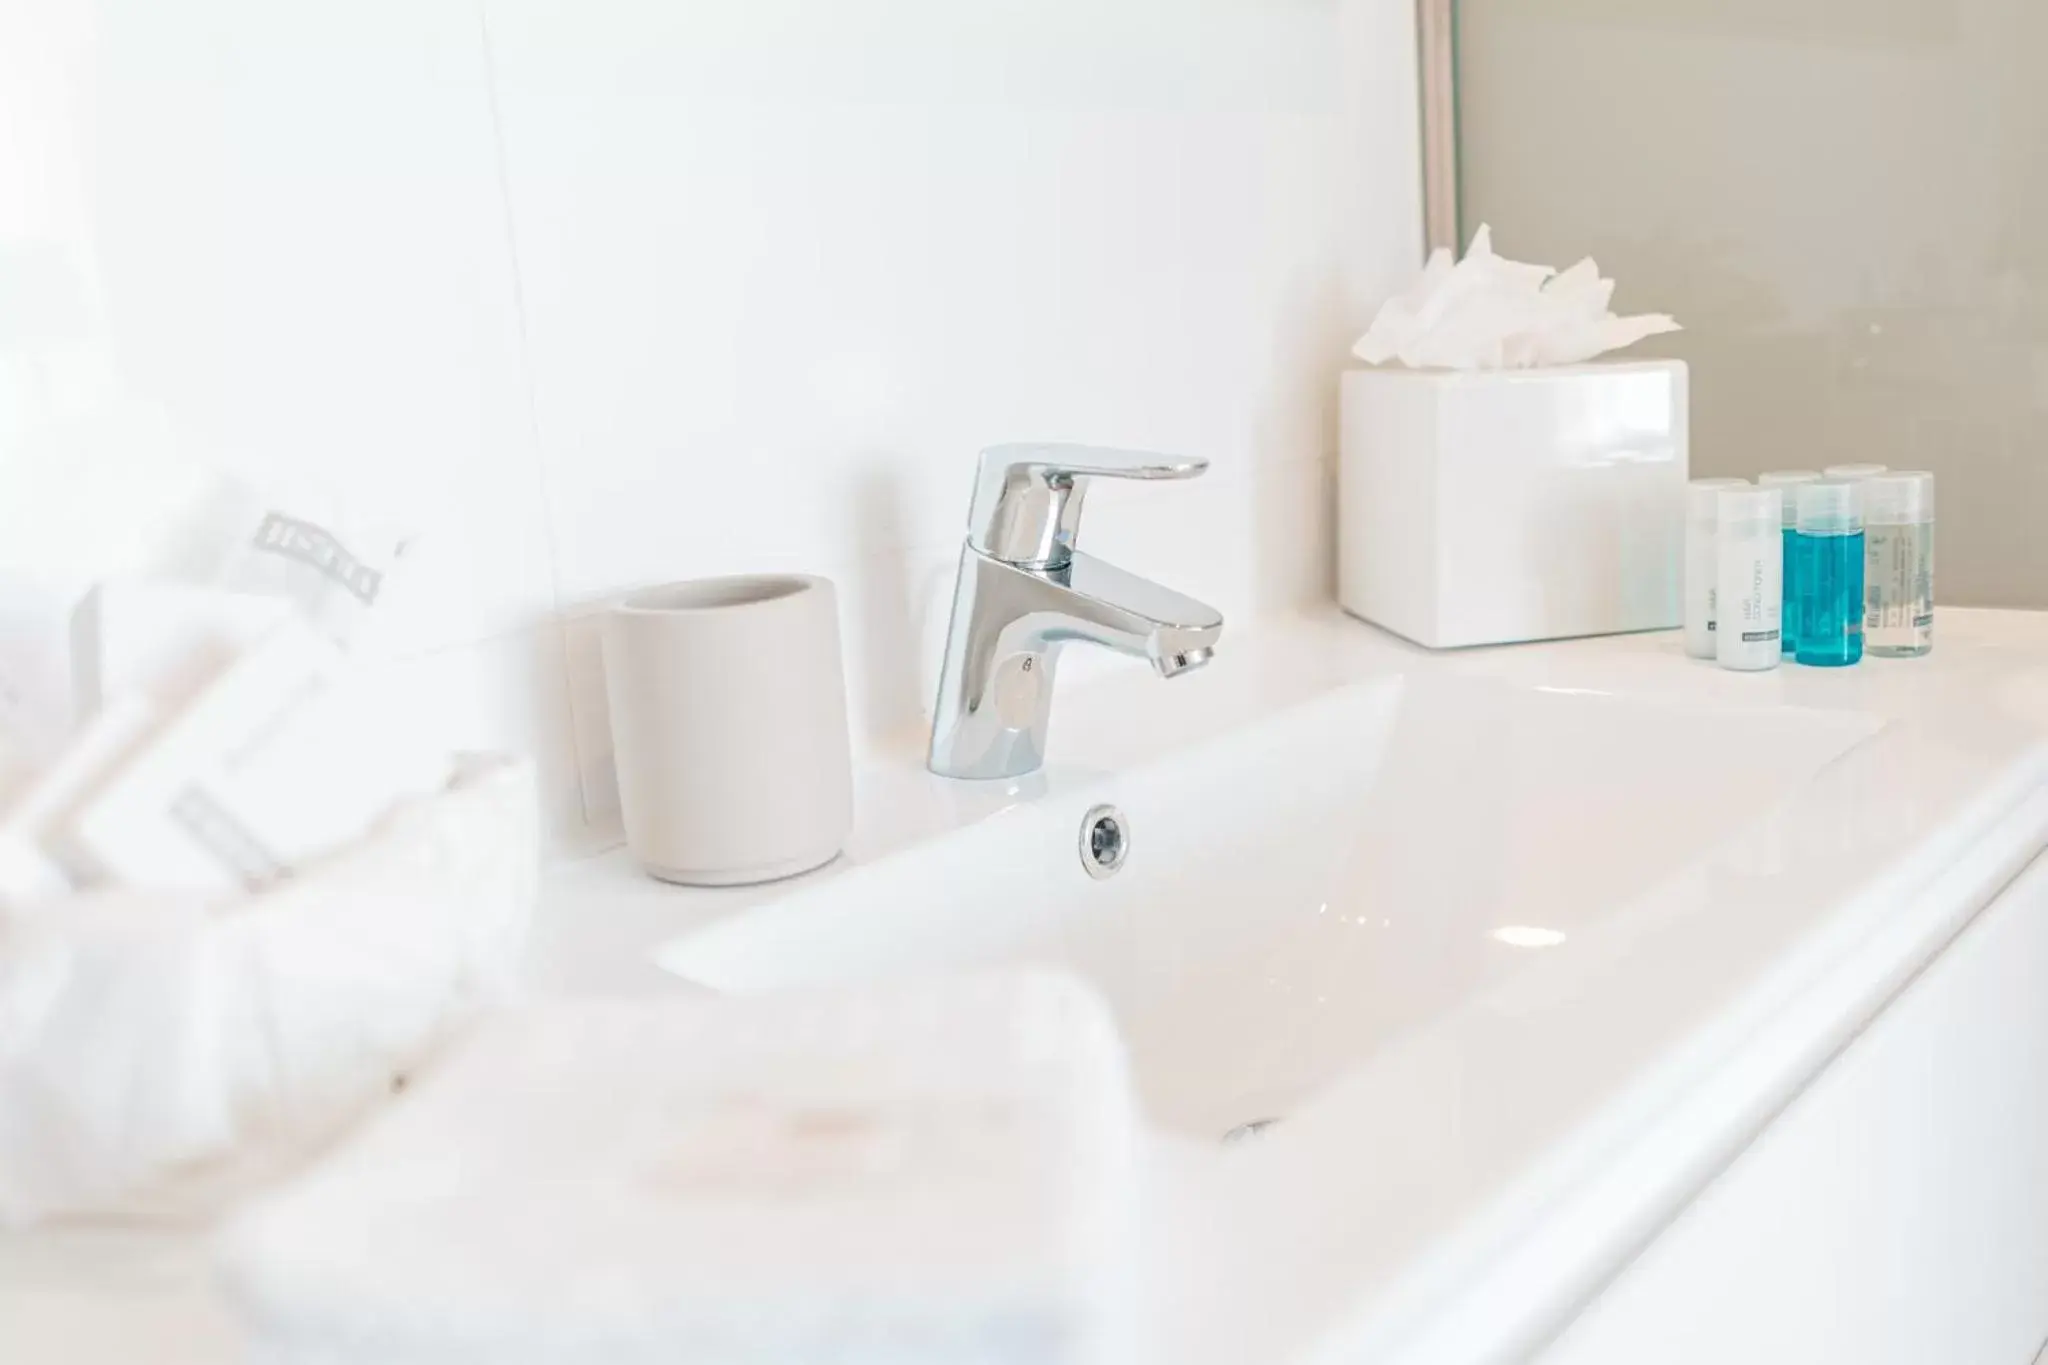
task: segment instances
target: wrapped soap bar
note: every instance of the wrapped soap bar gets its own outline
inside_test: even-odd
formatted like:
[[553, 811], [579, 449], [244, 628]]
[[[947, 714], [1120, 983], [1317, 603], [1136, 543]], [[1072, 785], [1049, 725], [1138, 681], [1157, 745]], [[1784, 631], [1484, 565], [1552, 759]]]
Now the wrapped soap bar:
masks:
[[94, 586], [72, 612], [71, 633], [75, 715], [84, 720], [118, 697], [139, 693], [172, 707], [181, 704], [279, 625], [292, 613], [289, 604], [269, 597], [157, 580], [110, 580]]
[[412, 541], [409, 533], [380, 516], [365, 516], [335, 495], [312, 489], [258, 487], [238, 479], [222, 479], [206, 512], [190, 529], [194, 558], [188, 568], [200, 580], [236, 593], [262, 595], [294, 604], [307, 621], [340, 645], [353, 644], [362, 636], [390, 588], [391, 579]]
[[365, 680], [347, 669], [341, 649], [311, 627], [288, 617], [238, 657], [169, 717], [136, 752], [102, 779], [50, 836], [51, 844], [83, 884], [215, 892], [225, 899], [277, 883], [363, 836], [395, 803], [439, 788], [448, 776], [446, 755], [412, 743], [398, 724], [383, 714]]

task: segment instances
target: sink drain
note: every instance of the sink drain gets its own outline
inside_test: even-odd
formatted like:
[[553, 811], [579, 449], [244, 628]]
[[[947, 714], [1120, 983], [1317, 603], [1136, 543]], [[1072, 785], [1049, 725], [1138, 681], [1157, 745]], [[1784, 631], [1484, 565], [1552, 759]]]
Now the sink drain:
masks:
[[1119, 870], [1127, 857], [1129, 845], [1129, 827], [1127, 819], [1119, 809], [1109, 805], [1099, 805], [1089, 810], [1082, 823], [1079, 842], [1080, 859], [1084, 868], [1091, 877], [1098, 879], [1107, 878]]
[[1256, 1138], [1281, 1121], [1279, 1116], [1257, 1119], [1239, 1124], [1224, 1133], [1221, 1140], [1224, 1144], [1236, 1144]]

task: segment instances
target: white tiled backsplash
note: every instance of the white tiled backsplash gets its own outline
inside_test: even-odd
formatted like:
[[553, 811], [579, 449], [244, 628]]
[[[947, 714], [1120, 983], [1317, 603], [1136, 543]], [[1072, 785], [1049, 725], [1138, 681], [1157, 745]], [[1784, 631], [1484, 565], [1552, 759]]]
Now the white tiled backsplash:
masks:
[[1087, 541], [1106, 558], [1215, 603], [1234, 621], [1328, 593], [1335, 380], [1349, 339], [1422, 256], [1411, 0], [347, 0], [280, 6], [268, 0], [18, 0], [0, 14], [0, 299], [75, 297], [77, 308], [1, 315], [0, 433], [35, 458], [25, 404], [147, 406], [196, 454], [270, 478], [310, 477], [426, 529], [402, 641], [409, 691], [455, 742], [533, 749], [541, 759], [563, 848], [601, 844], [616, 824], [594, 611], [611, 594], [653, 581], [727, 572], [804, 568], [840, 583], [857, 745], [919, 724], [976, 450], [998, 440], [1072, 439], [1206, 455], [1212, 472], [1188, 485], [1095, 491]]

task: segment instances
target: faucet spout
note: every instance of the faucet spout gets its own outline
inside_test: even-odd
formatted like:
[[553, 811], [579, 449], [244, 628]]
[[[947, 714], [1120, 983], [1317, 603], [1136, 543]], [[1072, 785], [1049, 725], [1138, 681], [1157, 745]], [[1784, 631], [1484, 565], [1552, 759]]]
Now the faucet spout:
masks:
[[990, 558], [970, 546], [963, 547], [928, 763], [939, 775], [972, 778], [1013, 777], [1041, 766], [1058, 653], [1066, 643], [1083, 642], [1148, 660], [1160, 677], [1172, 678], [1210, 661], [1224, 624], [1215, 608], [1076, 551], [1057, 569], [1028, 568]]
[[1186, 652], [1159, 657], [1153, 660], [1155, 669], [1161, 678], [1172, 678], [1201, 667], [1213, 659], [1214, 651], [1212, 647], [1203, 646]]
[[1223, 623], [1221, 614], [1206, 604], [1077, 551], [1064, 568], [1027, 575], [1045, 584], [1051, 619], [1042, 623], [1045, 641], [1085, 640], [1128, 655], [1147, 658], [1162, 676], [1173, 676], [1207, 659], [1220, 636]]

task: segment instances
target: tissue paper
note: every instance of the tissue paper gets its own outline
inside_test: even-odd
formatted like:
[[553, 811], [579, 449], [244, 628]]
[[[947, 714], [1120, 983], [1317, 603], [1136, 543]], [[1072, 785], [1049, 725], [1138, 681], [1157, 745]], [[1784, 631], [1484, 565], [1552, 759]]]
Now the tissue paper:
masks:
[[1372, 365], [1398, 362], [1411, 368], [1496, 369], [1573, 364], [1632, 344], [1644, 337], [1679, 330], [1675, 320], [1662, 313], [1619, 318], [1608, 310], [1615, 283], [1602, 277], [1590, 256], [1560, 273], [1548, 266], [1510, 261], [1493, 253], [1489, 225], [1479, 227], [1463, 260], [1454, 261], [1448, 248], [1436, 249], [1413, 287], [1386, 302], [1353, 354]]

